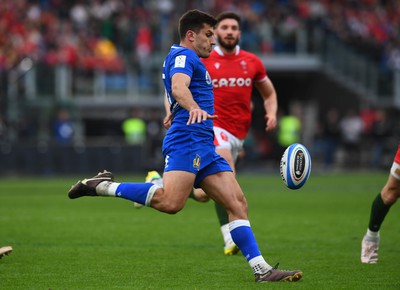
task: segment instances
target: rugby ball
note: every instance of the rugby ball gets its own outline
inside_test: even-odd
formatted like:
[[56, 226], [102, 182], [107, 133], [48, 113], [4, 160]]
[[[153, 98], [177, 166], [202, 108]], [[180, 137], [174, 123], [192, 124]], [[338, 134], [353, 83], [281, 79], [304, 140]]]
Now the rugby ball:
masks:
[[311, 158], [309, 153], [307, 149], [304, 145], [298, 143], [294, 143], [287, 148], [284, 153], [281, 159], [280, 166], [280, 174], [283, 181], [286, 186], [291, 189], [298, 189], [302, 187], [306, 182], [310, 176], [311, 168]]

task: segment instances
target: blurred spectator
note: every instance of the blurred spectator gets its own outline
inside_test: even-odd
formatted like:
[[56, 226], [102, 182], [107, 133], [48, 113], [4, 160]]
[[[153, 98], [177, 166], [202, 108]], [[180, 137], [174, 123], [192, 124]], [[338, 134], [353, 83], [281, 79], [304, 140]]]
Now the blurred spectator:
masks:
[[100, 38], [102, 39], [97, 40], [94, 46], [94, 53], [96, 60], [96, 67], [103, 70], [108, 71], [117, 72], [122, 70], [123, 66], [121, 61], [118, 56], [117, 50], [114, 44], [110, 40], [105, 38]]
[[147, 132], [146, 123], [143, 119], [139, 110], [137, 109], [132, 109], [130, 113], [130, 117], [123, 121], [122, 125], [122, 129], [124, 133], [126, 142], [129, 144], [134, 145], [139, 145], [144, 144], [146, 140], [146, 136]]
[[289, 53], [295, 53], [296, 47], [296, 40], [297, 34], [299, 27], [299, 21], [297, 16], [292, 14], [288, 9], [282, 9], [276, 26], [276, 34], [274, 35], [275, 41], [274, 47], [274, 51]]
[[278, 133], [278, 142], [282, 149], [286, 149], [290, 144], [297, 143], [301, 141], [301, 118], [300, 120], [301, 115], [299, 109], [296, 104], [294, 111], [293, 109], [291, 113], [287, 115], [283, 115], [279, 118]]
[[149, 169], [162, 169], [164, 165], [164, 159], [162, 155], [162, 148], [163, 140], [165, 133], [165, 129], [163, 125], [163, 119], [165, 115], [164, 110], [154, 110], [150, 110], [148, 114], [146, 114], [147, 134], [146, 146], [144, 151], [146, 155], [147, 164]]
[[2, 115], [0, 113], [0, 143], [1, 143], [7, 140], [7, 126], [5, 121]]
[[17, 134], [18, 136], [17, 138], [24, 142], [31, 140], [33, 138], [38, 136], [39, 126], [38, 122], [33, 115], [25, 115], [16, 122], [14, 123], [9, 122], [9, 128], [12, 127], [16, 128], [18, 132]]
[[360, 116], [363, 123], [363, 134], [367, 136], [369, 136], [371, 133], [372, 127], [376, 119], [376, 109], [374, 108], [366, 108], [362, 110], [361, 109]]
[[338, 110], [335, 108], [331, 108], [324, 116], [322, 124], [322, 142], [323, 160], [325, 169], [330, 169], [334, 166], [337, 149], [340, 138], [341, 131], [340, 126], [340, 116]]
[[340, 123], [341, 137], [343, 147], [345, 155], [345, 167], [352, 168], [360, 166], [360, 150], [361, 140], [363, 129], [363, 124], [360, 116], [353, 109], [349, 109], [346, 114], [343, 118]]
[[74, 125], [71, 119], [70, 120], [70, 115], [68, 111], [65, 109], [60, 109], [57, 113], [57, 114], [56, 118], [53, 124], [53, 132], [56, 143], [62, 145], [67, 145], [72, 144], [75, 131]]
[[83, 29], [87, 26], [89, 19], [89, 12], [87, 8], [84, 4], [82, 0], [78, 1], [76, 1], [76, 3], [71, 7], [70, 14], [71, 19], [74, 25], [77, 29]]
[[371, 129], [372, 145], [372, 167], [378, 169], [382, 167], [386, 169], [386, 165], [382, 163], [384, 154], [386, 150], [390, 148], [386, 148], [389, 138], [393, 135], [392, 125], [387, 115], [387, 113], [384, 109], [376, 110], [376, 116], [375, 120], [372, 125]]
[[136, 51], [136, 57], [138, 61], [139, 66], [140, 82], [141, 87], [149, 87], [151, 82], [149, 81], [150, 75], [150, 71], [151, 67], [149, 64], [151, 60], [151, 57], [153, 50], [152, 32], [150, 26], [145, 23], [139, 24], [139, 26], [135, 40], [136, 48], [135, 53]]

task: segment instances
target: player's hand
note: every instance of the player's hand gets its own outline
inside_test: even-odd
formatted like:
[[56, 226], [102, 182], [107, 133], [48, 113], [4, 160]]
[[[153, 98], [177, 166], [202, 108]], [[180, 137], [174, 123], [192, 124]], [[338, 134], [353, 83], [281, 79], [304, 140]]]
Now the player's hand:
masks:
[[164, 119], [163, 122], [164, 127], [168, 130], [171, 127], [172, 123], [173, 116], [171, 112], [169, 112]]
[[213, 119], [211, 120], [218, 118], [218, 116], [216, 115], [210, 115], [205, 111], [199, 108], [197, 109], [191, 109], [189, 112], [189, 118], [187, 124], [188, 125], [196, 123], [200, 123], [208, 119]]
[[266, 126], [265, 127], [265, 131], [269, 132], [270, 131], [274, 130], [276, 128], [277, 124], [277, 120], [275, 116], [273, 116], [265, 115]]

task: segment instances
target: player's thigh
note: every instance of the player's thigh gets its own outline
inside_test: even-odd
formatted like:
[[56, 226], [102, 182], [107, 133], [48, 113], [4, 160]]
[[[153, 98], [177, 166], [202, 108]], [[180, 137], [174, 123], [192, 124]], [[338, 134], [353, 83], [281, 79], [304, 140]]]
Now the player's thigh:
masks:
[[233, 170], [235, 171], [234, 160], [230, 149], [226, 148], [216, 148], [216, 152], [222, 157], [226, 160]]
[[171, 170], [173, 171], [163, 172], [163, 179], [164, 193], [165, 197], [175, 202], [186, 202], [187, 198], [188, 198], [193, 187], [194, 182], [195, 178], [195, 174], [190, 172], [175, 170]]
[[247, 202], [244, 195], [242, 190], [239, 185], [233, 173], [229, 171], [224, 171], [218, 173], [207, 176], [200, 184], [203, 190], [214, 200], [224, 206], [227, 211], [232, 214], [241, 216], [240, 218], [247, 218]]

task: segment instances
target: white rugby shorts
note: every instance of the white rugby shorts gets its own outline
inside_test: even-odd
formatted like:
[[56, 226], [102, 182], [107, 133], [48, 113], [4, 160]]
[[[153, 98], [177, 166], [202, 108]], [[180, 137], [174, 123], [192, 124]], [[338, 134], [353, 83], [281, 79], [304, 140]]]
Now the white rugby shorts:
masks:
[[219, 127], [213, 127], [213, 128], [215, 136], [214, 139], [214, 143], [217, 149], [221, 148], [222, 149], [229, 149], [231, 152], [233, 159], [235, 163], [241, 150], [243, 150], [244, 139], [240, 139], [236, 137], [230, 133], [226, 130]]

